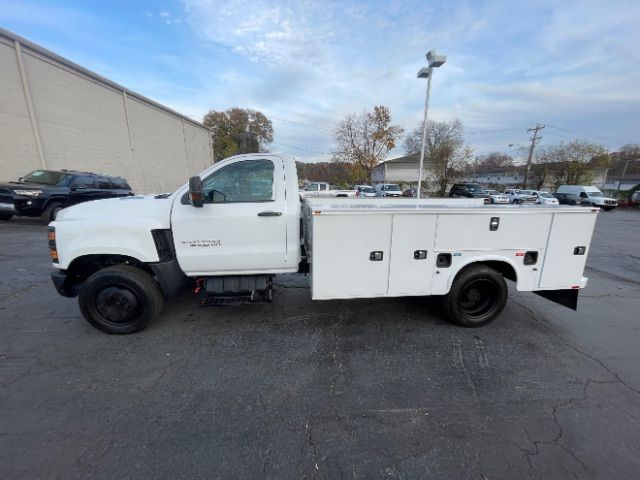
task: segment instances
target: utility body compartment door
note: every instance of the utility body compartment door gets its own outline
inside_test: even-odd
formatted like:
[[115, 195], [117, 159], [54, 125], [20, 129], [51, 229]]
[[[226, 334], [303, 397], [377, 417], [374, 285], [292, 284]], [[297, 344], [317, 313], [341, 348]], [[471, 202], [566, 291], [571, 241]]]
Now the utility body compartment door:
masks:
[[581, 284], [595, 222], [597, 215], [585, 213], [581, 214], [555, 213], [553, 219], [540, 280], [539, 289], [566, 289]]
[[313, 261], [311, 266], [313, 299], [354, 298], [385, 296], [388, 288], [392, 216], [383, 214], [353, 215], [324, 215], [320, 214], [313, 217]]
[[438, 216], [434, 214], [430, 215], [424, 214], [395, 214], [393, 218], [393, 222], [388, 295], [392, 296], [427, 295], [431, 293], [432, 280], [435, 262], [434, 248], [437, 220]]

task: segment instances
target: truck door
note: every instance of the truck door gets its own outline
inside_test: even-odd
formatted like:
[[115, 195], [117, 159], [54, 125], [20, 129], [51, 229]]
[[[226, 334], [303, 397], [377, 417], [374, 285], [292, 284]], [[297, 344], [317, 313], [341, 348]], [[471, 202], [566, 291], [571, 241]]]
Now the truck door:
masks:
[[192, 207], [186, 194], [175, 200], [172, 212], [172, 227], [177, 259], [182, 270], [189, 275], [210, 275], [243, 274], [275, 272], [286, 267], [286, 254], [287, 242], [284, 177], [282, 159], [277, 157], [261, 158], [257, 155], [253, 158], [244, 158], [222, 165], [202, 179], [205, 203], [202, 208]]

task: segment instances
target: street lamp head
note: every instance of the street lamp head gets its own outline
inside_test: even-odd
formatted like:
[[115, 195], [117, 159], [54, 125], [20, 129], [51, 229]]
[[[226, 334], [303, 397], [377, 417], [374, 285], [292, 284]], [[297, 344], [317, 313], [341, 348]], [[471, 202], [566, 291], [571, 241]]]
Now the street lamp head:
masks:
[[435, 50], [431, 50], [426, 55], [429, 66], [430, 67], [439, 67], [443, 65], [446, 61], [446, 56], [436, 54]]
[[422, 68], [421, 68], [417, 74], [417, 78], [428, 78], [430, 74], [430, 68], [424, 67]]

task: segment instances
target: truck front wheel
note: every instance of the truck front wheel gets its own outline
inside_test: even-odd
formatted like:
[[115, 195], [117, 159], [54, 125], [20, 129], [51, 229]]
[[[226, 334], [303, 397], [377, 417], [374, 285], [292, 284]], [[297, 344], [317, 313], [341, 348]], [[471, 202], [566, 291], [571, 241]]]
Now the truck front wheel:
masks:
[[499, 272], [485, 265], [473, 265], [461, 271], [456, 277], [449, 292], [444, 298], [444, 309], [447, 315], [452, 322], [465, 327], [479, 327], [487, 324], [496, 318], [502, 311], [506, 302], [508, 291], [504, 278]]
[[112, 334], [128, 334], [137, 332], [143, 329], [161, 312], [163, 305], [163, 297], [157, 282], [146, 272], [138, 268], [127, 265], [118, 265], [103, 269], [89, 276], [80, 290], [79, 299], [79, 306], [84, 317], [91, 325], [100, 330]]

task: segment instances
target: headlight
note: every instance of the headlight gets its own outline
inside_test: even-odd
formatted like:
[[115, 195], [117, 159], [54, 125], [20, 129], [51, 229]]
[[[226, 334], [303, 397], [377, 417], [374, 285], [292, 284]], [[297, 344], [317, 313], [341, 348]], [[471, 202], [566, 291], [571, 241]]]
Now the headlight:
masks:
[[37, 197], [43, 193], [41, 190], [14, 190], [15, 194], [33, 197]]

